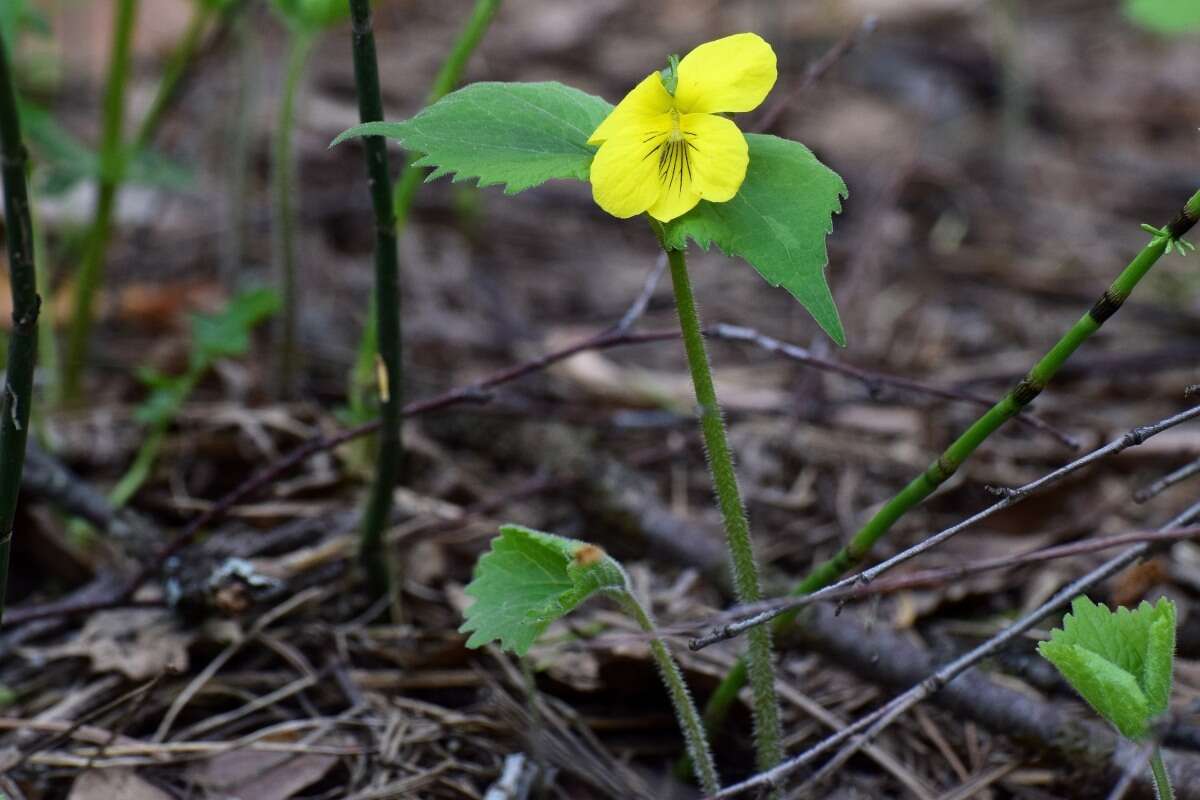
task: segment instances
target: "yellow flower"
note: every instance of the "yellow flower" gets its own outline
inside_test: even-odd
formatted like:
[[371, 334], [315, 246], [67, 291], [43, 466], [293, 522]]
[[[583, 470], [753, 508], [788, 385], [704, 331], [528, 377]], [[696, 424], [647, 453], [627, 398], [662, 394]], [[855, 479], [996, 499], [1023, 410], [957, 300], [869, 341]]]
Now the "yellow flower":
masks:
[[734, 197], [744, 180], [749, 159], [745, 135], [722, 112], [746, 112], [760, 105], [777, 79], [776, 57], [770, 45], [754, 33], [744, 33], [701, 44], [680, 60], [675, 71], [677, 82], [672, 96], [658, 71], [650, 74], [627, 95], [592, 134], [587, 143], [600, 146], [589, 172], [595, 201], [607, 212], [624, 219], [645, 212], [662, 223], [683, 215], [701, 200], [724, 202]]

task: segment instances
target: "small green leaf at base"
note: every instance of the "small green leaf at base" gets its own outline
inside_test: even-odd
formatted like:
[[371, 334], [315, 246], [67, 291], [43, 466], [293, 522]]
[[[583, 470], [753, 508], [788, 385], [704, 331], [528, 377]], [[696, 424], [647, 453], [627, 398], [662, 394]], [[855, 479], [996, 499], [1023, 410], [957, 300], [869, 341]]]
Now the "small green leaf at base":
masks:
[[1127, 737], [1135, 740], [1147, 737], [1152, 719], [1167, 712], [1172, 682], [1176, 618], [1174, 605], [1164, 597], [1155, 605], [1144, 602], [1135, 610], [1119, 607], [1115, 613], [1083, 596], [1072, 602], [1072, 612], [1064, 617], [1062, 629], [1052, 631], [1050, 640], [1039, 644], [1039, 653], [1053, 663], [1089, 705]]
[[458, 631], [471, 634], [466, 647], [475, 648], [498, 640], [502, 648], [524, 655], [539, 635], [553, 622], [569, 613], [594, 593], [605, 589], [626, 590], [627, 578], [619, 564], [595, 545], [514, 525], [504, 525], [488, 552], [477, 563], [473, 580], [464, 591], [476, 600], [465, 612], [466, 620]]
[[821, 163], [808, 148], [800, 143], [767, 135], [747, 134], [750, 160], [746, 178], [734, 199], [724, 203], [701, 202], [692, 211], [664, 226], [666, 247], [682, 249], [689, 238], [707, 250], [713, 243], [728, 256], [744, 258], [773, 286], [785, 288], [797, 299], [836, 343], [845, 346], [845, 334], [824, 272], [828, 262], [826, 238], [832, 231], [832, 214], [839, 213], [848, 190], [840, 176]]
[[1140, 26], [1153, 32], [1169, 35], [1200, 31], [1200, 4], [1193, 0], [1125, 0], [1124, 9], [1126, 16]]
[[404, 122], [373, 122], [352, 127], [338, 136], [330, 146], [361, 136], [383, 136], [399, 141], [403, 147], [423, 154], [413, 166], [434, 168], [427, 181], [450, 174], [455, 182], [475, 178], [480, 186], [504, 184], [506, 193], [513, 194], [554, 179], [587, 180], [595, 150], [586, 141], [613, 108], [602, 99], [556, 82], [530, 83], [481, 82], [453, 92]]

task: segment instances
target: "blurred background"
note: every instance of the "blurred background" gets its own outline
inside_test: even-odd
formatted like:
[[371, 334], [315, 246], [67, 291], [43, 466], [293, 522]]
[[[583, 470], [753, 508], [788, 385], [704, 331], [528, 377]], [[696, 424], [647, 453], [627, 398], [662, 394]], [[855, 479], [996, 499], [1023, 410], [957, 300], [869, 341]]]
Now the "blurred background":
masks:
[[[997, 398], [1090, 306], [1148, 237], [1138, 224], [1165, 225], [1200, 184], [1200, 33], [1165, 33], [1135, 23], [1118, 2], [1090, 0], [659, 0], [512, 0], [503, 4], [465, 72], [465, 80], [560, 81], [615, 101], [670, 55], [733, 32], [759, 31], [779, 53], [780, 81], [765, 107], [741, 120], [747, 130], [786, 97], [770, 131], [803, 142], [847, 181], [849, 197], [833, 225], [828, 273], [850, 343], [837, 349], [786, 291], [770, 288], [746, 263], [695, 251], [690, 267], [705, 322], [744, 325], [852, 366]], [[512, 711], [473, 705], [485, 686], [514, 679], [486, 659], [465, 653], [454, 633], [471, 564], [501, 519], [592, 540], [637, 563], [633, 573], [668, 623], [725, 605], [720, 524], [711, 506], [682, 353], [673, 341], [585, 353], [470, 404], [407, 423], [408, 463], [394, 535], [411, 628], [384, 643], [354, 642], [349, 658], [440, 677], [394, 690], [492, 721], [494, 731], [465, 733], [458, 760], [493, 770], [496, 761], [473, 738], [517, 737]], [[116, 484], [147, 439], [145, 369], [174, 375], [188, 366], [192, 312], [214, 313], [247, 287], [275, 285], [277, 211], [271, 181], [291, 33], [267, 2], [206, 24], [193, 62], [118, 194], [81, 402], [38, 407], [41, 445], [99, 487]], [[175, 527], [279, 453], [355, 418], [345, 399], [372, 287], [373, 225], [360, 144], [327, 145], [358, 120], [347, 23], [334, 23], [315, 37], [294, 98], [298, 366], [294, 389], [282, 393], [273, 378], [273, 328], [256, 328], [248, 356], [220, 360], [164, 432], [161, 455], [130, 502], [157, 525]], [[421, 400], [595, 333], [620, 320], [654, 268], [657, 246], [649, 230], [602, 214], [584, 183], [555, 182], [513, 197], [443, 180], [421, 187], [401, 241], [407, 397]], [[979, 407], [820, 372], [742, 343], [712, 342], [712, 357], [772, 593], [827, 555], [978, 415]], [[1034, 409], [1053, 431], [1014, 426], [991, 440], [947, 487], [899, 526], [881, 556], [992, 501], [986, 485], [1019, 485], [1074, 457], [1066, 438], [1085, 448], [1181, 409], [1200, 360], [1198, 259], [1165, 258], [1116, 317], [1074, 357]], [[61, 343], [96, 194], [95, 166], [113, 19], [112, 0], [37, 0], [11, 37], [23, 97], [47, 280], [43, 293]], [[1131, 491], [1200, 455], [1200, 434], [1184, 426], [989, 522], [922, 562], [931, 567], [1160, 522], [1191, 497], [1182, 486], [1141, 507], [1128, 501]], [[621, 638], [546, 645], [536, 663], [544, 690], [571, 703], [621, 762], [643, 767], [677, 751], [672, 720], [639, 644]], [[871, 608], [877, 616], [934, 644], [986, 628], [997, 617], [1030, 608], [1098, 555], [1013, 574], [989, 573], [946, 586], [895, 593]], [[464, 0], [378, 0], [374, 19], [387, 118], [414, 115], [473, 4]], [[232, 515], [231, 540], [309, 523], [312, 537], [343, 535], [369, 477], [370, 456], [350, 448], [317, 458]], [[21, 509], [31, 535], [18, 537], [10, 604], [44, 601], [100, 575], [121, 558], [33, 502]], [[197, 2], [142, 2], [133, 39], [126, 131], [147, 113], [172, 52], [194, 24]], [[1200, 624], [1189, 614], [1200, 586], [1200, 547], [1186, 543], [1107, 587], [1114, 600], [1135, 601], [1156, 586], [1181, 602], [1183, 656], [1200, 655]], [[849, 717], [876, 692], [798, 652], [782, 668], [828, 707]], [[961, 772], [934, 757], [928, 725], [907, 721], [889, 741], [936, 798], [962, 780]], [[1066, 783], [1055, 765], [1023, 763], [976, 797], [1102, 797]], [[908, 797], [897, 778], [870, 763], [851, 762], [854, 776], [829, 797]], [[967, 722], [930, 710], [954, 735], [979, 738], [964, 760], [968, 774], [1016, 748]], [[469, 797], [489, 781], [457, 764], [427, 796]], [[668, 284], [656, 289], [638, 331], [672, 330], [676, 323]], [[724, 671], [722, 656], [689, 656], [688, 675], [702, 698]], [[746, 713], [717, 752], [748, 771]], [[344, 552], [298, 578], [299, 584], [346, 579]], [[101, 668], [55, 666], [65, 681], [94, 682]], [[818, 733], [789, 705], [793, 746]], [[1180, 692], [1200, 698], [1195, 670], [1183, 670]], [[571, 756], [577, 769], [602, 774], [608, 767]], [[296, 647], [323, 647], [312, 631]]]

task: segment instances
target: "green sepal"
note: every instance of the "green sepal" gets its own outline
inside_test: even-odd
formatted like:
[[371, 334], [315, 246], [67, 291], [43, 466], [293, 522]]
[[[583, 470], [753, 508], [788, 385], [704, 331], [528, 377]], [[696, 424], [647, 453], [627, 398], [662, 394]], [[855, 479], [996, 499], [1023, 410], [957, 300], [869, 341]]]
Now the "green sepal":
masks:
[[689, 238], [706, 249], [715, 244], [725, 255], [742, 258], [751, 264], [770, 285], [787, 289], [837, 344], [846, 345], [844, 330], [824, 272], [828, 263], [826, 238], [832, 231], [832, 215], [840, 212], [848, 189], [840, 176], [820, 162], [808, 148], [797, 142], [768, 135], [748, 134], [749, 164], [745, 180], [735, 197], [726, 203], [700, 202], [692, 211], [664, 225], [664, 246], [682, 250]]
[[473, 579], [464, 592], [476, 601], [464, 611], [465, 621], [458, 631], [471, 634], [465, 646], [474, 649], [497, 640], [503, 648], [524, 656], [539, 635], [553, 622], [569, 613], [598, 591], [627, 589], [627, 577], [622, 567], [595, 545], [515, 525], [500, 527], [500, 536], [494, 539], [490, 551], [482, 556], [476, 565]]
[[481, 82], [470, 85], [447, 95], [405, 122], [369, 122], [347, 129], [331, 142], [331, 147], [351, 138], [378, 135], [399, 141], [405, 148], [423, 154], [412, 166], [434, 168], [426, 182], [450, 174], [455, 182], [474, 178], [482, 186], [502, 184], [510, 195], [555, 179], [588, 180], [595, 149], [586, 141], [614, 107], [602, 99], [556, 82], [530, 83]]
[[1072, 612], [1064, 617], [1062, 628], [1052, 631], [1050, 640], [1039, 645], [1039, 652], [1054, 664], [1093, 709], [1131, 740], [1147, 737], [1153, 719], [1167, 711], [1171, 692], [1176, 618], [1174, 605], [1164, 597], [1155, 605], [1144, 602], [1135, 610], [1119, 607], [1115, 613], [1083, 596], [1072, 602]]

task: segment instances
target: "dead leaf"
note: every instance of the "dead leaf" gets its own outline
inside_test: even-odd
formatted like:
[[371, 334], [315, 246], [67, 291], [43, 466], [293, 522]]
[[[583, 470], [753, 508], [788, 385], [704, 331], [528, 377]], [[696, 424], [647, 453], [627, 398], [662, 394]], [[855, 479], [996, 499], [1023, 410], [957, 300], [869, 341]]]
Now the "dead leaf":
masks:
[[[323, 778], [337, 764], [339, 756], [324, 754], [266, 752], [253, 750], [240, 750], [222, 754], [194, 765], [189, 771], [189, 777], [204, 789], [206, 798], [210, 800], [286, 800]], [[342, 736], [323, 739], [320, 744], [351, 746], [355, 743], [350, 737]]]
[[134, 769], [124, 768], [86, 770], [77, 776], [68, 795], [68, 800], [112, 800], [116, 798], [123, 800], [172, 800], [172, 796], [139, 777]]
[[95, 613], [75, 638], [64, 644], [40, 649], [24, 647], [21, 652], [26, 658], [51, 660], [72, 657], [89, 658], [96, 672], [118, 671], [134, 681], [144, 681], [168, 670], [182, 672], [188, 668], [188, 648], [195, 635], [180, 630], [173, 615], [161, 609], [122, 609]]

